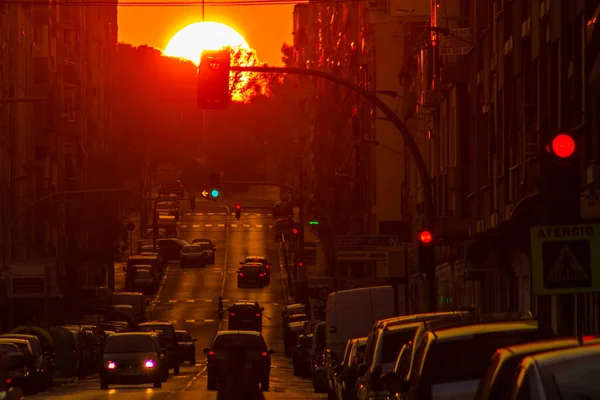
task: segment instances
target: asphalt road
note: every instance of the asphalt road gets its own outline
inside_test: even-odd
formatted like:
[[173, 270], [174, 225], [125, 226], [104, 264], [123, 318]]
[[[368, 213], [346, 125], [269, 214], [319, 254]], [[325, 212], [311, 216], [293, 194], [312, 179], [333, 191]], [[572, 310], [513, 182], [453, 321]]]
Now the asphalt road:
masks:
[[[284, 306], [281, 280], [282, 276], [272, 230], [273, 219], [267, 210], [244, 209], [240, 221], [236, 220], [232, 209], [229, 215], [223, 206], [199, 203], [193, 212], [184, 208], [179, 230], [179, 237], [190, 241], [195, 238], [210, 238], [217, 245], [215, 266], [180, 268], [178, 263], [170, 263], [166, 277], [155, 301], [150, 309], [152, 319], [172, 321], [178, 329], [187, 329], [196, 340], [197, 366], [183, 364], [179, 376], [170, 375], [162, 389], [153, 389], [151, 385], [135, 386], [114, 385], [108, 390], [100, 390], [99, 378], [95, 376], [27, 398], [53, 398], [85, 400], [125, 398], [129, 400], [148, 399], [216, 399], [216, 392], [206, 390], [205, 356], [202, 349], [209, 346], [218, 329], [227, 329], [227, 312], [221, 322], [218, 317], [218, 297], [223, 296], [224, 310], [236, 300], [247, 300], [258, 301], [264, 308], [263, 334], [269, 347], [275, 351], [272, 360], [270, 391], [265, 393], [265, 399], [322, 399], [327, 396], [314, 394], [310, 380], [303, 380], [292, 375], [291, 360], [284, 357], [280, 312]], [[270, 285], [262, 289], [254, 288], [238, 288], [236, 271], [246, 255], [268, 255], [274, 264]]]

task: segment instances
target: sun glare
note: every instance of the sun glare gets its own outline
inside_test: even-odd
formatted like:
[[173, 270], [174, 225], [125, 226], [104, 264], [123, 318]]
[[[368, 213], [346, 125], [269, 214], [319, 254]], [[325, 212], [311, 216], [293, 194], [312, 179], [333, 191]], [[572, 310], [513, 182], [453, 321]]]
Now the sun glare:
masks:
[[203, 50], [219, 50], [228, 47], [235, 49], [239, 48], [243, 50], [250, 51], [250, 47], [244, 38], [235, 30], [227, 25], [215, 22], [198, 22], [187, 26], [182, 29], [173, 36], [166, 47], [163, 53], [168, 56], [182, 58], [186, 59], [193, 62], [198, 66], [201, 54]]

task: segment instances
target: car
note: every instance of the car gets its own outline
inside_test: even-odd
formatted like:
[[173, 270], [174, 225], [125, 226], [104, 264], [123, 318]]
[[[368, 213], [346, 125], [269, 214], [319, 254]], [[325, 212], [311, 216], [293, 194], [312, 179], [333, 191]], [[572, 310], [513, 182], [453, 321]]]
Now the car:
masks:
[[267, 273], [266, 278], [267, 284], [270, 284], [271, 272], [271, 264], [266, 256], [247, 256], [244, 261], [239, 263], [242, 265], [249, 263], [258, 263], [262, 264], [265, 268]]
[[181, 352], [176, 337], [176, 333], [173, 325], [169, 322], [155, 321], [139, 324], [138, 327], [139, 331], [144, 332], [154, 332], [158, 333], [159, 342], [163, 349], [165, 349], [169, 359], [168, 368], [173, 370], [175, 375], [180, 373], [180, 354]]
[[262, 331], [262, 320], [264, 308], [260, 306], [258, 302], [235, 302], [232, 306], [228, 308], [229, 317], [228, 324], [228, 330], [241, 330]]
[[179, 197], [184, 197], [185, 193], [185, 189], [183, 184], [180, 180], [176, 180], [176, 181], [172, 183], [167, 183], [159, 186], [159, 193], [160, 195], [165, 194], [169, 194], [173, 193], [177, 195]]
[[157, 335], [149, 333], [128, 332], [126, 333], [114, 333], [106, 339], [104, 347], [102, 364], [100, 370], [100, 389], [108, 389], [109, 385], [116, 383], [120, 384], [131, 383], [135, 384], [144, 383], [152, 383], [154, 388], [161, 388], [163, 382], [168, 375], [167, 357], [162, 349]]
[[207, 357], [207, 390], [213, 390], [217, 389], [217, 383], [223, 373], [226, 366], [228, 349], [234, 347], [243, 347], [246, 351], [247, 366], [252, 372], [260, 383], [261, 391], [268, 391], [271, 366], [271, 355], [276, 352], [273, 350], [269, 350], [261, 333], [254, 331], [241, 331], [223, 330], [218, 331], [209, 348], [203, 350]]
[[176, 330], [176, 338], [179, 345], [181, 351], [181, 355], [180, 360], [189, 362], [190, 365], [194, 366], [196, 363], [196, 348], [195, 343], [198, 339], [193, 339], [188, 331], [182, 330]]
[[207, 243], [196, 243], [187, 245], [182, 248], [180, 254], [180, 264], [181, 268], [192, 265], [206, 266], [211, 262], [214, 257], [214, 254], [211, 246]]
[[213, 243], [211, 239], [201, 238], [197, 238], [192, 240], [191, 244], [206, 243], [207, 243], [212, 247], [213, 253], [212, 258], [210, 264], [214, 264], [215, 262], [216, 245]]
[[186, 241], [178, 238], [165, 238], [157, 240], [157, 242], [159, 249], [158, 249], [161, 259], [166, 263], [171, 262], [169, 261], [180, 259], [181, 250], [185, 246], [190, 244]]
[[245, 286], [253, 286], [262, 287], [266, 286], [266, 278], [267, 274], [263, 265], [256, 263], [251, 264], [243, 264], [237, 272], [238, 276], [237, 284], [238, 288]]

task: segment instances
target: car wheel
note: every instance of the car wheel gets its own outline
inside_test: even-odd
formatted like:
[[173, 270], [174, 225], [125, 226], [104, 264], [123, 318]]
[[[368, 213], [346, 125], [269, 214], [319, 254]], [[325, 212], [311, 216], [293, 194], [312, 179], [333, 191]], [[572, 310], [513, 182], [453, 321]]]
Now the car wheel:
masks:
[[261, 382], [261, 391], [265, 392], [269, 391], [269, 379], [266, 380]]
[[156, 381], [153, 383], [153, 387], [156, 388], [162, 388], [162, 381], [158, 380], [160, 381]]

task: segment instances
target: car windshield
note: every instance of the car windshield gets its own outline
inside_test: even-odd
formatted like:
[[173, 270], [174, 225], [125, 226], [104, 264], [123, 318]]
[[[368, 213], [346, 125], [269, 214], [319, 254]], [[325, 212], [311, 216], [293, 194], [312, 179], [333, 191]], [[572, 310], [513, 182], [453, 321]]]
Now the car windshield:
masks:
[[106, 339], [104, 353], [138, 353], [153, 352], [157, 351], [156, 342], [151, 337], [144, 335], [124, 335], [120, 336], [111, 336]]
[[381, 358], [380, 363], [384, 364], [387, 363], [395, 363], [397, 357], [400, 351], [404, 345], [413, 339], [416, 328], [413, 329], [393, 331], [388, 333], [384, 335], [383, 341], [383, 345], [381, 351]]
[[[456, 340], [443, 343], [434, 342], [425, 360], [426, 374], [430, 376], [431, 384], [439, 384], [482, 379], [487, 369], [490, 359], [497, 349], [523, 343], [539, 340], [538, 330], [516, 332], [501, 332], [478, 335], [465, 340]], [[470, 357], [464, 357], [467, 353]]]
[[192, 244], [207, 243], [211, 244], [210, 243], [210, 241], [206, 239], [194, 239], [192, 242]]
[[191, 246], [187, 246], [182, 249], [183, 254], [184, 253], [195, 253], [202, 252], [207, 250], [211, 250], [211, 246], [210, 245], [206, 243], [201, 243], [203, 244], [199, 244]]
[[600, 382], [597, 378], [600, 371], [600, 364], [597, 356], [591, 354], [591, 356], [569, 361], [554, 368], [554, 373], [551, 373], [552, 367], [548, 368], [548, 372], [544, 374], [544, 380], [548, 382], [547, 387], [556, 387], [556, 393], [560, 393], [560, 396], [552, 397], [562, 400], [577, 400], [596, 399], [600, 398]]
[[213, 345], [213, 349], [225, 349], [233, 347], [242, 347], [247, 350], [255, 350], [266, 351], [266, 345], [263, 338], [257, 335], [231, 334], [225, 334], [217, 337]]
[[190, 334], [187, 332], [176, 332], [176, 338], [178, 342], [191, 342], [192, 340]]
[[293, 322], [297, 322], [304, 321], [308, 320], [308, 319], [307, 315], [303, 314], [297, 314], [290, 316], [288, 322], [289, 320], [289, 323]]

